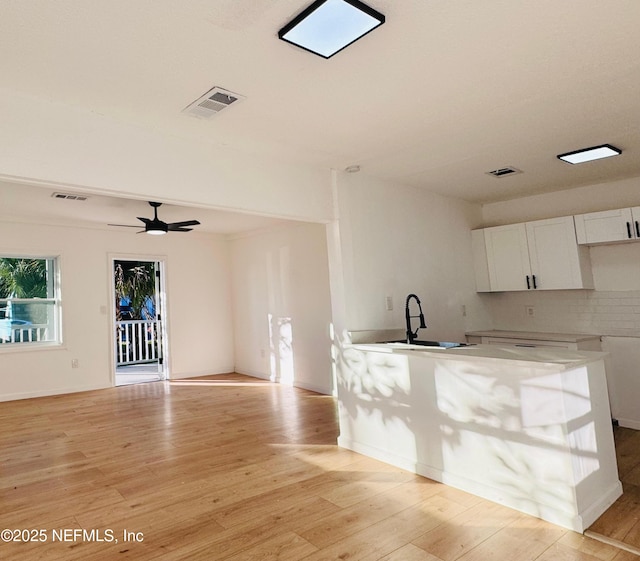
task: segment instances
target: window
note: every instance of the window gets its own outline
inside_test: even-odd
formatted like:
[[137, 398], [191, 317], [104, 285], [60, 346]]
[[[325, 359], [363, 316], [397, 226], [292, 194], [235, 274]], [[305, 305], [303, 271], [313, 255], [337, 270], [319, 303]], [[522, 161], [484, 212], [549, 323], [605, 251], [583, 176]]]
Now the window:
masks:
[[57, 259], [50, 257], [18, 257], [0, 256], [0, 346], [17, 344], [60, 343], [59, 319], [60, 315], [60, 303], [58, 286]]

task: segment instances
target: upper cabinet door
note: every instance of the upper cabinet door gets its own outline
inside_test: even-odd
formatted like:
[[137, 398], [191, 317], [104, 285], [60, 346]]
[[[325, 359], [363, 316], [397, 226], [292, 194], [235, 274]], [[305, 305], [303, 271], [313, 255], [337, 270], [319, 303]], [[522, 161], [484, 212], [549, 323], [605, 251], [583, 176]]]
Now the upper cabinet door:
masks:
[[593, 288], [588, 248], [581, 248], [577, 245], [573, 217], [569, 216], [559, 218], [535, 221], [526, 223], [526, 228], [532, 276], [532, 288], [543, 290]]
[[[632, 209], [628, 208], [591, 213], [574, 216], [575, 223], [576, 235], [578, 243], [585, 245], [633, 240], [639, 238], [640, 222], [637, 229], [632, 214]], [[640, 207], [636, 207], [636, 220], [640, 220]]]
[[531, 271], [530, 267], [525, 224], [515, 224], [511, 225], [494, 227], [484, 229], [488, 268], [491, 291], [504, 291], [527, 290], [527, 276], [531, 280]]
[[479, 229], [471, 232], [473, 260], [477, 292], [491, 292], [491, 288], [488, 268], [488, 264], [485, 237], [485, 230]]
[[636, 239], [640, 239], [640, 207], [632, 207], [631, 210], [633, 225], [633, 230]]

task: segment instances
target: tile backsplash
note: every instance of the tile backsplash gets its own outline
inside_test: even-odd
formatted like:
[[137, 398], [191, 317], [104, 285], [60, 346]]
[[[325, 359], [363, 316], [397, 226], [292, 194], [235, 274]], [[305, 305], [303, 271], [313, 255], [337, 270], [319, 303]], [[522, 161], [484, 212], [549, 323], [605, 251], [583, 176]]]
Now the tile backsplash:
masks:
[[[620, 291], [580, 290], [563, 290], [565, 291], [511, 292], [487, 294], [481, 296], [491, 315], [494, 329], [551, 332], [590, 333], [602, 335], [640, 337], [640, 290]], [[529, 313], [533, 307], [533, 316]]]

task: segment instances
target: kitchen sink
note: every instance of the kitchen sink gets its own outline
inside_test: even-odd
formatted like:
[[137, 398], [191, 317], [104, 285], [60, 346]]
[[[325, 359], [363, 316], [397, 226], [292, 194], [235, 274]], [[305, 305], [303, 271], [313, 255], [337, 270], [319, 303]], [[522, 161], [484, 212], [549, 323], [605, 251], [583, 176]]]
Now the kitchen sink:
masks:
[[470, 346], [466, 343], [454, 342], [430, 341], [424, 340], [415, 340], [410, 344], [405, 341], [407, 340], [396, 340], [394, 341], [386, 341], [386, 343], [399, 343], [407, 345], [414, 345], [428, 347], [452, 348], [464, 346]]
[[421, 346], [440, 347], [446, 348], [450, 348], [464, 346], [469, 346], [465, 343], [453, 342], [432, 341], [418, 340], [413, 340], [413, 344]]

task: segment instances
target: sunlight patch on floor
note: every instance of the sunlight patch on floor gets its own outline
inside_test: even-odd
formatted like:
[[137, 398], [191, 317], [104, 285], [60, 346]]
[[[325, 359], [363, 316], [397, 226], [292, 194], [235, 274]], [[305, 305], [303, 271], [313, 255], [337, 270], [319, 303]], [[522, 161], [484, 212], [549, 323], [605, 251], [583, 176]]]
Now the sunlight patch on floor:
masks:
[[186, 379], [182, 380], [169, 380], [168, 383], [173, 386], [196, 386], [200, 387], [205, 386], [213, 386], [218, 387], [222, 386], [245, 387], [251, 387], [268, 386], [272, 384], [267, 381], [249, 382], [245, 382], [234, 380], [226, 380], [218, 379], [220, 380], [201, 379], [203, 380], [195, 379]]

